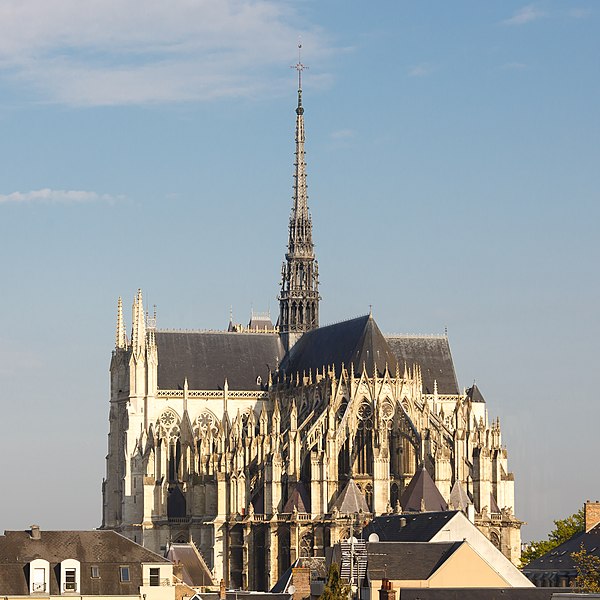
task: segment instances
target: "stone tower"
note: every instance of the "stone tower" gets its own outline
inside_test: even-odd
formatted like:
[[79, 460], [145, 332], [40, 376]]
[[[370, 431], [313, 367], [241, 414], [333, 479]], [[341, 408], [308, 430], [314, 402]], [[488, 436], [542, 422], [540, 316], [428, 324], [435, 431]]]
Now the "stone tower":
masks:
[[295, 165], [293, 204], [289, 224], [289, 235], [287, 251], [282, 268], [281, 292], [278, 299], [280, 304], [279, 328], [284, 346], [287, 350], [292, 347], [302, 334], [319, 326], [318, 264], [315, 257], [312, 235], [312, 220], [309, 212], [306, 177], [304, 118], [304, 109], [302, 105], [302, 93], [301, 76], [304, 66], [300, 60], [295, 67], [298, 71], [298, 102], [296, 110]]

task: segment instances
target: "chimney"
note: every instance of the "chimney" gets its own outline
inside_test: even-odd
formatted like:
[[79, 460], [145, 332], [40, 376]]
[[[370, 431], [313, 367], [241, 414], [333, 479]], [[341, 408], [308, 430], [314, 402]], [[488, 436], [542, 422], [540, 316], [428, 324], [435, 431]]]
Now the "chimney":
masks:
[[226, 580], [222, 579], [220, 580], [219, 599], [222, 600], [226, 600], [226, 586], [225, 581]]
[[36, 540], [40, 540], [41, 538], [41, 533], [40, 526], [35, 524], [30, 526], [30, 535], [31, 539]]
[[585, 532], [589, 532], [593, 528], [600, 522], [600, 502], [598, 501], [593, 502], [588, 500], [584, 506], [584, 510]]
[[311, 597], [311, 580], [310, 569], [306, 567], [294, 567], [292, 570], [292, 576], [291, 580], [293, 587], [293, 600], [303, 600]]
[[383, 579], [382, 582], [381, 587], [379, 591], [379, 600], [395, 600], [396, 596], [396, 591], [392, 587], [392, 582], [388, 579]]

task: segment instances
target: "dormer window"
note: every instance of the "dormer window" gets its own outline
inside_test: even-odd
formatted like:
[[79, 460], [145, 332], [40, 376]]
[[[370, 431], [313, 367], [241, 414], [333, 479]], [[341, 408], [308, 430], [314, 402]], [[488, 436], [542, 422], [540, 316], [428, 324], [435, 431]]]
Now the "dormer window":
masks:
[[64, 559], [60, 565], [60, 570], [61, 594], [73, 594], [80, 593], [80, 562], [74, 559]]
[[49, 562], [43, 559], [34, 559], [29, 564], [29, 590], [30, 594], [49, 594], [49, 579], [50, 567]]
[[64, 592], [77, 592], [76, 573], [76, 569], [65, 569], [65, 573]]

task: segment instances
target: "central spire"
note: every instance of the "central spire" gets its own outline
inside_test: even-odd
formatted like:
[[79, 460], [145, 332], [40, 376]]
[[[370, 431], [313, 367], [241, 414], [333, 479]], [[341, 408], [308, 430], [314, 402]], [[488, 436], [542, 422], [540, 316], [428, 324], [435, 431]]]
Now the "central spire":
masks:
[[295, 163], [293, 204], [289, 224], [289, 234], [286, 258], [282, 268], [282, 280], [279, 298], [280, 306], [279, 326], [285, 346], [289, 349], [304, 332], [318, 327], [319, 296], [318, 289], [318, 265], [315, 257], [312, 236], [312, 222], [308, 207], [308, 201], [306, 177], [304, 117], [304, 109], [302, 105], [302, 72], [307, 68], [301, 61], [301, 44], [298, 44], [299, 56], [298, 63], [292, 67], [298, 71], [298, 101], [296, 111]]

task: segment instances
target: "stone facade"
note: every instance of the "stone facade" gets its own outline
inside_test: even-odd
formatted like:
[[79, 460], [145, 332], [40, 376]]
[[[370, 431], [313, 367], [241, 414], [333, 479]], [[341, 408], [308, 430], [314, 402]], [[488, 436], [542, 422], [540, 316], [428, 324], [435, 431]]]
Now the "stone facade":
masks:
[[245, 328], [233, 325], [223, 332], [172, 332], [156, 330], [156, 317], [146, 315], [140, 290], [133, 303], [131, 336], [127, 337], [121, 299], [118, 304], [116, 342], [111, 361], [110, 426], [106, 478], [103, 484], [103, 528], [114, 529], [155, 551], [162, 552], [169, 542], [194, 540], [217, 580], [224, 578], [229, 588], [268, 589], [299, 556], [323, 556], [325, 549], [364, 525], [372, 515], [398, 510], [403, 491], [419, 468], [425, 467], [448, 505], [459, 496], [478, 526], [514, 563], [520, 558], [520, 522], [514, 516], [514, 476], [509, 472], [498, 419], [490, 423], [486, 404], [476, 387], [461, 392], [456, 381], [447, 336], [383, 336], [372, 315], [318, 328], [318, 272], [312, 239], [312, 223], [307, 203], [304, 151], [304, 111], [299, 90], [296, 114], [296, 175], [288, 247], [282, 274], [279, 323]]

